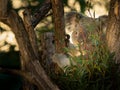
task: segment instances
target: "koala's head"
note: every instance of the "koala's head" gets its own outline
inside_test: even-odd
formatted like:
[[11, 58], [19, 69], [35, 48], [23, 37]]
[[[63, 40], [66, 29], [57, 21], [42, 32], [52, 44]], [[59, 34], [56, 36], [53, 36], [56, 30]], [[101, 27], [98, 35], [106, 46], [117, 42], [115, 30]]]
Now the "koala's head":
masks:
[[84, 16], [83, 15], [74, 11], [72, 12], [70, 12], [66, 14], [65, 19], [65, 27], [66, 25], [65, 30], [66, 34], [69, 34], [71, 37], [72, 32], [79, 29], [79, 23], [80, 19]]
[[70, 43], [74, 43], [71, 41], [73, 41], [72, 38], [72, 33], [76, 31], [77, 33], [79, 31], [80, 27], [80, 19], [84, 17], [83, 15], [77, 12], [73, 11], [68, 13], [67, 13], [65, 17], [65, 29], [66, 35], [67, 33], [70, 37], [69, 41], [70, 39]]

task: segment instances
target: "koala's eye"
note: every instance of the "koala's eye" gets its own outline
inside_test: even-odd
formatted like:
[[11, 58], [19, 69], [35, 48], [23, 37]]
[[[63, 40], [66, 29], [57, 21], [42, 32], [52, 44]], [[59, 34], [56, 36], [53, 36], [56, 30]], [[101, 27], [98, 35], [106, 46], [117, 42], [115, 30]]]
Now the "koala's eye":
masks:
[[78, 34], [78, 32], [75, 32], [76, 37]]

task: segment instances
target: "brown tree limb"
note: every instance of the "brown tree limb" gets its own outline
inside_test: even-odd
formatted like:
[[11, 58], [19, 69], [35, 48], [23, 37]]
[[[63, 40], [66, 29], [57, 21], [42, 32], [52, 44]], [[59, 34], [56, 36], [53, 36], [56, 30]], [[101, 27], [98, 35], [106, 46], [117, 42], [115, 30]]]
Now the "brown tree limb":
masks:
[[[59, 89], [55, 86], [57, 85], [52, 84], [52, 83], [48, 77], [47, 76], [40, 64], [38, 58], [35, 54], [29, 39], [29, 35], [28, 34], [26, 29], [25, 31], [25, 28], [23, 24], [22, 19], [17, 15], [15, 11], [11, 11], [8, 18], [9, 23], [11, 23], [11, 27], [13, 32], [14, 32], [15, 35], [18, 43], [19, 44], [19, 48], [24, 61], [22, 62], [25, 62], [25, 69], [26, 67], [25, 71], [26, 70], [32, 74], [33, 76], [34, 74], [34, 79], [38, 85], [37, 85], [39, 89], [40, 90], [47, 90], [45, 89], [52, 90], [57, 90]], [[14, 18], [14, 19], [12, 18], [13, 16]]]
[[108, 47], [111, 53], [115, 53], [114, 60], [115, 58], [116, 63], [120, 63], [120, 0], [111, 0], [110, 3], [109, 17], [108, 21], [107, 34], [106, 36]]
[[8, 0], [0, 0], [0, 21], [8, 25], [9, 25], [7, 21], [7, 12], [8, 14], [7, 10], [8, 12], [7, 8]]
[[[58, 90], [57, 86], [53, 84], [50, 80], [41, 66], [38, 59], [39, 59], [35, 53], [30, 40], [29, 35], [22, 20], [15, 11], [11, 10], [9, 10], [9, 13], [6, 13], [5, 16], [0, 16], [3, 17], [7, 16], [8, 17], [4, 20], [2, 21], [4, 22], [8, 21], [7, 22], [11, 28], [11, 29], [14, 33], [16, 38], [19, 45], [20, 52], [22, 57], [22, 60], [24, 65], [21, 65], [25, 68], [22, 70], [25, 70], [25, 72], [29, 72], [33, 78], [32, 78], [33, 80], [31, 81], [35, 81], [36, 84], [39, 89], [40, 90]], [[7, 11], [7, 6], [3, 6], [4, 9], [5, 7]], [[4, 3], [4, 0], [0, 0], [2, 1], [0, 3]], [[2, 10], [3, 11], [2, 9], [0, 12], [0, 14]], [[31, 29], [33, 30], [32, 26]], [[3, 15], [2, 13], [1, 15]]]
[[45, 1], [37, 11], [36, 9], [36, 11], [32, 17], [32, 24], [34, 28], [46, 15], [52, 7], [51, 8], [51, 4], [50, 0], [45, 0]]
[[38, 57], [39, 59], [39, 54], [37, 42], [37, 38], [35, 33], [34, 28], [31, 21], [32, 20], [30, 11], [28, 10], [30, 9], [25, 9], [24, 13], [23, 11], [24, 20], [24, 24], [26, 29], [29, 36], [30, 42], [34, 51], [34, 52], [37, 58]]
[[54, 21], [55, 33], [55, 42], [56, 52], [59, 53], [63, 53], [63, 49], [65, 46], [65, 29], [64, 14], [63, 4], [62, 0], [51, 0], [52, 4], [53, 16]]
[[8, 0], [0, 0], [0, 20], [8, 18], [7, 17], [7, 8]]

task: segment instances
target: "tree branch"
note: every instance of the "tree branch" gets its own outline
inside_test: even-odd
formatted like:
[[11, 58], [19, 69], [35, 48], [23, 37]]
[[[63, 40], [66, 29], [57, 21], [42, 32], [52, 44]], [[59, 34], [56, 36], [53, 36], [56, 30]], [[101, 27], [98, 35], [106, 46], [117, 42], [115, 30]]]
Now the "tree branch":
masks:
[[55, 40], [56, 52], [59, 53], [63, 53], [63, 49], [65, 46], [65, 29], [64, 14], [63, 4], [62, 0], [51, 0], [52, 4], [53, 16], [54, 20], [55, 32]]
[[[33, 82], [34, 80], [36, 84], [39, 89], [40, 90], [59, 90], [57, 86], [52, 83], [49, 78], [46, 74], [41, 65], [39, 61], [39, 58], [35, 52], [36, 48], [34, 48], [36, 44], [31, 44], [36, 42], [33, 40], [34, 39], [36, 38], [37, 37], [33, 36], [29, 36], [35, 34], [33, 30], [33, 26], [32, 28], [31, 23], [29, 20], [30, 18], [29, 16], [29, 12], [28, 12], [26, 17], [25, 15], [25, 24], [26, 24], [25, 26], [22, 20], [17, 13], [13, 10], [9, 10], [9, 12], [4, 12], [3, 10], [1, 11], [0, 12], [1, 14], [0, 19], [1, 21], [1, 17], [5, 17], [5, 20], [4, 18], [3, 22], [7, 22], [8, 24], [11, 28], [11, 29], [14, 33], [19, 46], [19, 49], [21, 54], [23, 65], [21, 66], [25, 67], [22, 69], [26, 71], [24, 72], [29, 72], [30, 76], [31, 74], [32, 80]], [[3, 9], [4, 7], [6, 10], [4, 11], [8, 11], [7, 10], [7, 5], [3, 6], [2, 4], [3, 4], [9, 0], [0, 0], [0, 6], [1, 4]], [[42, 14], [41, 16], [41, 18], [43, 14], [42, 13], [44, 13], [40, 11], [41, 15]], [[37, 18], [33, 20], [39, 19]], [[38, 22], [35, 24], [34, 24], [35, 26]], [[32, 32], [32, 34], [29, 33]], [[32, 40], [32, 38], [32, 37], [34, 38]], [[50, 0], [45, 0], [48, 1]]]
[[30, 9], [25, 9], [24, 13], [23, 11], [24, 20], [24, 24], [26, 29], [29, 36], [30, 42], [34, 51], [34, 52], [37, 58], [38, 57], [39, 59], [39, 54], [37, 42], [37, 38], [35, 33], [34, 28], [31, 21], [32, 20], [30, 11], [28, 10]]
[[42, 19], [43, 19], [52, 7], [51, 4], [50, 0], [45, 0], [45, 1], [37, 11], [36, 9], [36, 11], [32, 17], [32, 21], [31, 21], [34, 28]]
[[[25, 65], [25, 70], [29, 72], [33, 75], [35, 82], [37, 82], [37, 85], [39, 89], [39, 90], [43, 89], [41, 90], [47, 90], [45, 89], [52, 90], [58, 90], [57, 86], [53, 84], [47, 76], [40, 64], [38, 58], [35, 54], [29, 39], [29, 35], [28, 35], [27, 31], [26, 31], [21, 18], [17, 15], [15, 11], [11, 11], [8, 18], [8, 21], [11, 25], [12, 30], [14, 33], [18, 42], [21, 54], [24, 61], [22, 61], [26, 63], [24, 63]], [[12, 18], [13, 16], [14, 18], [14, 19]]]
[[8, 0], [0, 0], [0, 20], [8, 18], [7, 17], [7, 10], [8, 12], [7, 8]]

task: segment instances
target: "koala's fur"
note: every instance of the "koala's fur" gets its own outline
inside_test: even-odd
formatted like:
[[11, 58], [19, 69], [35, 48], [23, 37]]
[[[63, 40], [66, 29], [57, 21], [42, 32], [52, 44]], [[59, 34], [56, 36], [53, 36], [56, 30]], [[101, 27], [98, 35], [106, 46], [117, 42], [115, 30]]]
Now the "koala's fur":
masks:
[[[99, 31], [101, 35], [102, 34], [105, 34], [106, 30], [107, 23], [105, 22], [107, 22], [107, 18], [109, 17], [105, 16], [107, 15], [101, 16], [98, 18], [91, 18], [84, 15], [80, 13], [78, 13], [74, 11], [72, 12], [70, 12], [66, 14], [65, 19], [65, 27], [66, 25], [65, 30], [66, 34], [70, 35], [70, 44], [71, 44], [76, 47], [77, 45], [81, 45], [81, 49], [89, 48], [91, 47], [90, 45], [91, 43], [89, 42], [91, 42], [89, 38], [89, 35], [92, 34], [98, 34]], [[78, 54], [77, 50], [76, 51]]]

